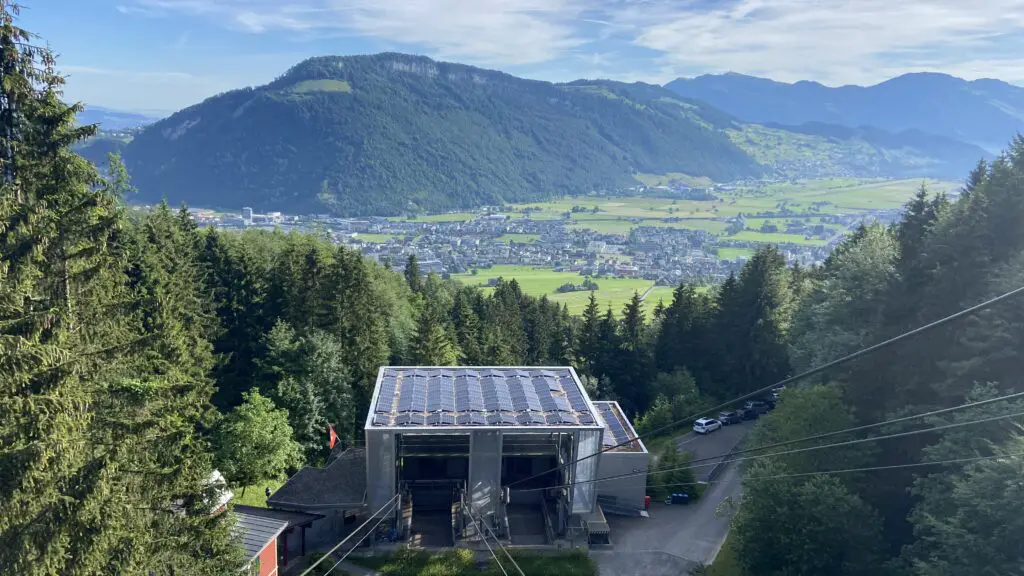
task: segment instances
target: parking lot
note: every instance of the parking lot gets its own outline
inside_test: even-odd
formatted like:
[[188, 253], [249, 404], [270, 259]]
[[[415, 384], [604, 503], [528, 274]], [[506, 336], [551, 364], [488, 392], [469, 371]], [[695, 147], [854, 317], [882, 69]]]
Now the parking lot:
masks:
[[[677, 448], [682, 452], [689, 452], [692, 461], [727, 454], [740, 442], [752, 426], [753, 422], [745, 422], [723, 427], [709, 434], [701, 435], [692, 432], [676, 438]], [[707, 481], [716, 463], [725, 457], [695, 464], [694, 475], [698, 481]]]
[[[607, 517], [611, 534], [612, 550], [592, 551], [591, 556], [597, 561], [601, 576], [680, 576], [701, 563], [709, 563], [715, 556], [724, 541], [729, 528], [730, 515], [717, 515], [716, 510], [721, 502], [727, 498], [736, 498], [740, 492], [739, 466], [730, 463], [723, 470], [714, 483], [709, 486], [700, 500], [688, 505], [669, 505], [659, 502], [652, 502], [648, 518], [612, 516]], [[700, 440], [710, 440], [717, 432], [694, 441], [693, 445], [701, 444]]]

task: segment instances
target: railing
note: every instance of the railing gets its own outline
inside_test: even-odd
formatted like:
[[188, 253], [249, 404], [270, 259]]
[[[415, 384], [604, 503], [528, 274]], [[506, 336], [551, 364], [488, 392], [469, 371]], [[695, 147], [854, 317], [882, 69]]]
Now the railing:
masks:
[[728, 464], [733, 454], [734, 454], [743, 442], [739, 441], [731, 448], [729, 453], [725, 456], [713, 467], [708, 476], [708, 482], [712, 482], [716, 480], [718, 476]]
[[542, 501], [542, 514], [545, 530], [546, 542], [549, 544], [553, 543], [555, 539], [555, 534], [551, 517], [551, 508], [549, 499], [545, 497]]

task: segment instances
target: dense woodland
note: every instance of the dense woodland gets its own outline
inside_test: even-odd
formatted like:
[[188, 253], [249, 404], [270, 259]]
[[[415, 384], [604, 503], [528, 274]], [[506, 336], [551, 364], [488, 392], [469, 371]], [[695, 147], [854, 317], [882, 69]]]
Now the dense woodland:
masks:
[[[94, 130], [75, 126], [76, 107], [63, 104], [53, 58], [5, 14], [0, 31], [0, 169], [0, 543], [0, 574], [228, 574], [241, 562], [223, 515], [209, 516], [209, 473], [216, 467], [237, 490], [324, 460], [328, 422], [348, 441], [357, 441], [377, 368], [387, 363], [448, 365], [569, 364], [577, 368], [595, 397], [617, 399], [648, 431], [1024, 284], [1024, 140], [1018, 139], [999, 160], [978, 166], [956, 201], [921, 190], [897, 226], [863, 228], [841, 245], [820, 269], [793, 268], [770, 246], [759, 251], [738, 275], [706, 294], [685, 284], [647, 314], [638, 296], [622, 310], [601, 310], [593, 299], [581, 318], [504, 280], [490, 294], [420, 273], [411, 259], [402, 275], [315, 235], [198, 230], [186, 212], [163, 205], [145, 214], [125, 208], [136, 193], [119, 158], [111, 157], [107, 179], [69, 148]], [[846, 474], [797, 476], [806, 473], [1024, 453], [1024, 439], [1011, 419], [924, 435], [750, 461], [729, 545], [747, 575], [920, 575], [1020, 574], [1023, 460], [1010, 458]], [[755, 427], [753, 445], [763, 445], [1019, 391], [1024, 312], [1018, 302], [1009, 302], [788, 388], [778, 409]], [[932, 419], [930, 426], [1024, 410], [1001, 402]]]

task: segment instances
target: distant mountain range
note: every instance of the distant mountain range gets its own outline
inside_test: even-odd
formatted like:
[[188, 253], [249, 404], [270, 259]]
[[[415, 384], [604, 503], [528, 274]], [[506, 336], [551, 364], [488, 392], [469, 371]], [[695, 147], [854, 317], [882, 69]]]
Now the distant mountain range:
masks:
[[158, 121], [159, 117], [140, 113], [120, 111], [96, 106], [86, 106], [85, 110], [78, 115], [77, 119], [80, 124], [98, 124], [102, 130], [117, 130], [140, 127]]
[[658, 85], [589, 80], [558, 84], [522, 79], [504, 73], [403, 54], [388, 53], [368, 56], [318, 57], [300, 63], [268, 85], [220, 94], [151, 124], [127, 143], [97, 138], [78, 148], [89, 158], [102, 162], [107, 151], [120, 150], [144, 201], [186, 201], [195, 206], [268, 209], [348, 215], [392, 214], [410, 210], [445, 210], [636, 186], [638, 175], [678, 173], [725, 182], [758, 177], [885, 176], [963, 177], [986, 151], [974, 145], [908, 128], [890, 132], [871, 125], [853, 128], [783, 116], [753, 123], [707, 99], [685, 97]]
[[707, 102], [744, 121], [762, 123], [771, 122], [786, 125], [798, 125], [810, 122], [856, 127], [868, 126], [890, 132], [914, 130], [976, 145], [996, 154], [1004, 148], [1017, 132], [1024, 132], [1024, 89], [998, 80], [985, 79], [969, 81], [943, 74], [929, 73], [909, 73], [869, 87], [854, 86], [828, 87], [815, 82], [803, 81], [792, 84], [732, 73], [671, 81], [665, 87], [682, 96]]

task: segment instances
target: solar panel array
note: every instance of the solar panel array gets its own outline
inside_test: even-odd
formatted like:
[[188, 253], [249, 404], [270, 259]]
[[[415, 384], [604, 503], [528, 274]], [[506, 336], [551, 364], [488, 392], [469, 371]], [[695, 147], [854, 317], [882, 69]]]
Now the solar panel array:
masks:
[[579, 385], [568, 368], [546, 369], [493, 368], [483, 369], [411, 368], [385, 368], [379, 383], [379, 390], [371, 422], [372, 426], [567, 426], [594, 425], [596, 420]]
[[624, 445], [616, 449], [626, 451], [639, 450], [638, 443], [626, 444], [637, 438], [625, 425], [625, 418], [614, 402], [602, 401], [595, 401], [594, 405], [603, 422], [605, 429], [602, 440], [602, 444], [605, 449], [615, 446]]

